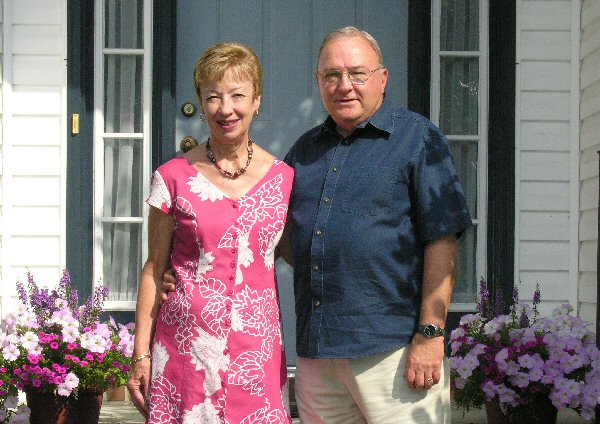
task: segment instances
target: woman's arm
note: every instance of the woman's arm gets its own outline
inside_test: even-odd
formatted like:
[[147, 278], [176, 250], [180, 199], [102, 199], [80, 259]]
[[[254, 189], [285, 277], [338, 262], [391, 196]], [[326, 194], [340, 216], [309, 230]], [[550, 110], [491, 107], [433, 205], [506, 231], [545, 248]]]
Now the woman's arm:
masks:
[[159, 300], [163, 274], [167, 268], [170, 258], [172, 237], [175, 225], [173, 217], [168, 215], [154, 207], [150, 207], [148, 233], [148, 257], [143, 269], [138, 294], [136, 310], [135, 340], [134, 349], [134, 358], [140, 358], [133, 364], [133, 371], [128, 386], [132, 400], [137, 409], [145, 416], [147, 416], [147, 401], [149, 394], [150, 372], [150, 358], [143, 356], [149, 353], [155, 329], [157, 315], [159, 310]]

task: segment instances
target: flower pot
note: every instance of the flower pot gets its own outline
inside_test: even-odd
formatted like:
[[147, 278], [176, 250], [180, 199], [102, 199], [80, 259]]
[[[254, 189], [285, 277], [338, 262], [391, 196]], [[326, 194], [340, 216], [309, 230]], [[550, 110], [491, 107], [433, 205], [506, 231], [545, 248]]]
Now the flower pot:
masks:
[[556, 424], [557, 420], [557, 410], [548, 397], [541, 397], [527, 405], [519, 408], [511, 408], [506, 414], [502, 412], [497, 397], [492, 401], [485, 402], [485, 406], [488, 424], [522, 423], [526, 422], [529, 424]]
[[102, 404], [103, 396], [102, 391], [80, 391], [76, 400], [73, 396], [65, 397], [53, 394], [37, 392], [29, 389], [26, 393], [27, 405], [31, 409], [30, 424], [74, 424], [78, 423], [95, 424], [99, 423], [100, 409]]

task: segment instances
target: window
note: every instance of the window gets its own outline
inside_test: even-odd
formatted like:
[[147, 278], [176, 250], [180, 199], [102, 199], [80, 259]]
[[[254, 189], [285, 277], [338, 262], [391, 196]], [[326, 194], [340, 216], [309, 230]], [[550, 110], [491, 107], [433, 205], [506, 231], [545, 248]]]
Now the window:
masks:
[[97, 0], [96, 7], [95, 67], [94, 168], [94, 281], [100, 280], [110, 288], [106, 310], [134, 310], [143, 259], [146, 255], [146, 209], [144, 202], [149, 190], [150, 175], [151, 29], [151, 2], [147, 0]]
[[477, 298], [479, 276], [485, 275], [486, 241], [486, 223], [485, 214], [487, 178], [486, 161], [487, 129], [487, 0], [432, 0], [432, 63], [431, 90], [431, 120], [441, 128], [448, 138], [458, 172], [473, 219], [473, 226], [463, 234], [459, 242], [459, 253], [456, 282], [451, 311], [472, 311]]

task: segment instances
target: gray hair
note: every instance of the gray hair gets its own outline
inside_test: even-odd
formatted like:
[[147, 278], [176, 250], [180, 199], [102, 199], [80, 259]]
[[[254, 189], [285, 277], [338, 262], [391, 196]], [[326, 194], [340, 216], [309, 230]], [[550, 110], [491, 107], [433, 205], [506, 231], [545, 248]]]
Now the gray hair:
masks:
[[319, 50], [318, 59], [319, 60], [322, 52], [327, 43], [335, 39], [347, 37], [360, 37], [366, 40], [371, 46], [378, 56], [379, 66], [384, 67], [384, 63], [382, 53], [380, 48], [376, 40], [372, 35], [365, 31], [357, 29], [356, 27], [350, 26], [345, 27], [331, 31], [325, 38], [322, 43]]

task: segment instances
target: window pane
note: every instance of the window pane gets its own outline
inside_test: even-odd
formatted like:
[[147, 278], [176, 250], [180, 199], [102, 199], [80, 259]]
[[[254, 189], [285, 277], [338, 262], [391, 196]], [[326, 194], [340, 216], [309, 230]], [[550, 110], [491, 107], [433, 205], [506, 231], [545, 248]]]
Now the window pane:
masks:
[[448, 135], [478, 135], [478, 106], [479, 62], [477, 58], [454, 58], [442, 57], [440, 67], [440, 126], [443, 132]]
[[467, 204], [472, 218], [476, 219], [477, 207], [477, 188], [478, 146], [476, 141], [454, 141], [450, 140], [450, 146], [455, 164], [456, 169], [467, 200]]
[[140, 278], [142, 262], [141, 224], [123, 224], [103, 223], [103, 283], [109, 286], [109, 295], [107, 300], [114, 301], [132, 301], [136, 300], [137, 294], [137, 288]]
[[142, 217], [142, 211], [142, 141], [125, 139], [105, 140], [104, 153], [104, 184], [103, 217]]
[[105, 132], [142, 132], [142, 103], [143, 57], [130, 55], [125, 56], [113, 55], [105, 55], [105, 73], [104, 77], [105, 91], [104, 107], [105, 119]]
[[441, 0], [441, 30], [440, 49], [443, 51], [475, 51], [479, 50], [479, 0]]
[[453, 293], [452, 301], [456, 303], [475, 303], [478, 289], [475, 273], [476, 245], [476, 226], [473, 226], [464, 232], [459, 240], [459, 248], [457, 264], [456, 281]]
[[105, 0], [105, 48], [143, 48], [143, 0]]

